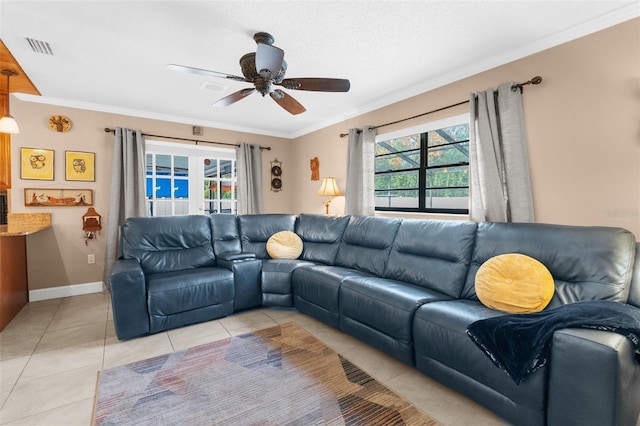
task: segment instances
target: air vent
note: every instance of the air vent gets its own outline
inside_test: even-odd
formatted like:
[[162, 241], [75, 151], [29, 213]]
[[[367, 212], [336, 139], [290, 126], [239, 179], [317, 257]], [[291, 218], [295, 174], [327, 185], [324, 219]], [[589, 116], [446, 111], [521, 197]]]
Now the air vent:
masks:
[[43, 41], [27, 37], [24, 37], [27, 43], [34, 53], [42, 54], [47, 55], [55, 55], [49, 42]]
[[227, 86], [217, 83], [209, 81], [203, 81], [200, 86], [200, 89], [209, 91], [217, 93], [222, 93], [226, 91], [227, 87]]

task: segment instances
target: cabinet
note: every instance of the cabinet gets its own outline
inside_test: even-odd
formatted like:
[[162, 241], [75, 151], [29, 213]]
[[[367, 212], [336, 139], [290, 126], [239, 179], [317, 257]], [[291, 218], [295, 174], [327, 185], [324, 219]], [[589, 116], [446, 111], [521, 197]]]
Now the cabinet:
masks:
[[15, 236], [0, 236], [0, 332], [28, 302], [27, 264], [26, 261], [26, 236], [22, 235]]

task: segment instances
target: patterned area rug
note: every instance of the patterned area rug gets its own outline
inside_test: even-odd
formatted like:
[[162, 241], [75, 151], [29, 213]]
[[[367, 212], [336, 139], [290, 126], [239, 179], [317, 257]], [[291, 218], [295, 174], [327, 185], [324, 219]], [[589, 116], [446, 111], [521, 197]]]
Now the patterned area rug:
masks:
[[94, 425], [343, 425], [439, 425], [439, 423], [384, 386], [293, 322], [118, 367], [105, 370], [100, 373], [94, 415]]

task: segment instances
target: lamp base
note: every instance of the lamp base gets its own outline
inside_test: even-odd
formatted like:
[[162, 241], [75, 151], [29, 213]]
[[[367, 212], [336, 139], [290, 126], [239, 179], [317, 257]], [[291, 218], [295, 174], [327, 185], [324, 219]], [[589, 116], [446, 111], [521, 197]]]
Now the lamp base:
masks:
[[325, 201], [324, 200], [323, 204], [325, 207], [325, 215], [329, 215], [329, 209], [331, 201], [331, 199], [329, 199]]

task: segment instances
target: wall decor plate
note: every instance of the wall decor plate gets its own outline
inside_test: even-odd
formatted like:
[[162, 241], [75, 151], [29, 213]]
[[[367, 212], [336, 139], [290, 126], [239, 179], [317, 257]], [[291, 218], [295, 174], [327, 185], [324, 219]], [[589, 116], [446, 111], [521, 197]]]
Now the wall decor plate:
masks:
[[54, 159], [55, 151], [46, 149], [26, 148], [22, 147], [20, 150], [20, 179], [45, 180], [54, 180]]
[[95, 153], [90, 152], [70, 151], [65, 151], [65, 180], [70, 181], [95, 181]]
[[25, 188], [24, 191], [25, 200], [24, 204], [28, 207], [62, 207], [89, 206], [93, 206], [93, 190], [89, 189], [63, 189], [41, 188]]
[[50, 129], [56, 132], [66, 132], [70, 130], [72, 124], [71, 120], [67, 117], [63, 115], [51, 115], [48, 121], [48, 125]]

